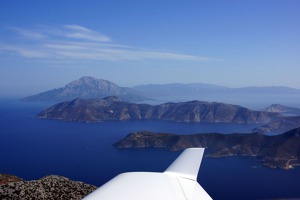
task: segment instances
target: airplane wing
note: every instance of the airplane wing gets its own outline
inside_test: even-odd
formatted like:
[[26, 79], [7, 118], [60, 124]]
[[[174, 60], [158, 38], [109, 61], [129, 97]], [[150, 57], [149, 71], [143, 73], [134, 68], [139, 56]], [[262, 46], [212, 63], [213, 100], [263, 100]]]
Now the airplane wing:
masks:
[[133, 172], [120, 174], [84, 198], [84, 200], [157, 200], [213, 200], [197, 182], [197, 177], [204, 151], [204, 148], [189, 148], [182, 152], [182, 153], [163, 173], [145, 172]]

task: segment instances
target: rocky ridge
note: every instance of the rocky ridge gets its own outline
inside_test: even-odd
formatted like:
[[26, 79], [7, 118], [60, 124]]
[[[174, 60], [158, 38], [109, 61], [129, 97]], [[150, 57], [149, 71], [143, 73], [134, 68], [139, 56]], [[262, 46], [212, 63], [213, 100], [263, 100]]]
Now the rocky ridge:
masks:
[[[28, 181], [24, 181], [18, 177], [16, 181], [7, 181], [6, 183], [0, 184], [0, 199], [4, 200], [17, 199], [23, 199], [40, 200], [44, 199], [51, 200], [65, 199], [72, 200], [77, 200], [81, 199], [96, 189], [96, 186], [91, 185], [83, 183], [84, 182], [73, 181], [67, 178], [61, 176], [52, 175], [44, 177], [38, 180]], [[10, 175], [0, 174], [0, 178], [2, 177], [6, 177], [6, 179], [14, 179], [17, 177]]]
[[209, 133], [205, 134], [179, 135], [167, 133], [156, 133], [145, 131], [133, 133], [128, 135], [123, 139], [113, 145], [118, 148], [165, 148], [174, 151], [185, 150], [183, 149], [194, 147], [203, 147], [208, 148], [209, 156], [213, 157], [236, 156], [234, 155], [245, 156], [253, 156], [260, 160], [262, 165], [271, 168], [276, 168], [289, 169], [299, 165], [300, 165], [300, 128], [297, 128], [283, 134], [274, 136], [267, 136], [259, 133], [243, 134], [236, 133], [232, 134]]
[[142, 119], [169, 120], [179, 122], [194, 122], [239, 123], [266, 123], [280, 117], [282, 115], [275, 113], [271, 113], [263, 111], [254, 111], [240, 106], [215, 102], [193, 101], [177, 103], [166, 103], [158, 105], [136, 104], [122, 101], [116, 97], [109, 97], [102, 99], [75, 99], [71, 101], [63, 102], [55, 105], [41, 112], [37, 116], [38, 118], [49, 119], [56, 119], [66, 121], [95, 122], [109, 120], [138, 120]]
[[11, 182], [15, 182], [22, 181], [24, 180], [16, 176], [8, 174], [0, 174], [0, 186], [7, 183]]

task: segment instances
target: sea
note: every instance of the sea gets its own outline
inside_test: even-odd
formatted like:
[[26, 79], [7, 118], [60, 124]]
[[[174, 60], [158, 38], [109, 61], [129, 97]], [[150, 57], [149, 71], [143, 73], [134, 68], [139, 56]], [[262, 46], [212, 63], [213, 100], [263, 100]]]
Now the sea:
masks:
[[[149, 120], [115, 121], [108, 121], [97, 123], [82, 123], [40, 119], [36, 118], [36, 114], [49, 106], [49, 103], [34, 103], [22, 102], [16, 99], [0, 99], [0, 173], [12, 174], [27, 180], [35, 180], [51, 174], [64, 176], [70, 179], [100, 186], [119, 174], [125, 172], [140, 171], [163, 172], [176, 158], [182, 152], [173, 152], [163, 149], [117, 149], [112, 145], [132, 132], [145, 130], [157, 132], [162, 132], [184, 134], [216, 132], [225, 133], [249, 133], [257, 124], [242, 125], [238, 124], [188, 123], [182, 123], [169, 121]], [[204, 157], [199, 172], [198, 181], [214, 200], [223, 199], [237, 200], [258, 199], [300, 199], [300, 167], [289, 170], [263, 168], [254, 157], [235, 157], [214, 158]]]

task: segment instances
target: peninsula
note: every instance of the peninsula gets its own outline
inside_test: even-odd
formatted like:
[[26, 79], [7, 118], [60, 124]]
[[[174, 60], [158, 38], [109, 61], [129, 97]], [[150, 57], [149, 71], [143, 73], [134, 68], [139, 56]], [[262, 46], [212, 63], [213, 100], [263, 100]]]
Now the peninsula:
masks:
[[179, 135], [167, 133], [156, 133], [145, 131], [128, 134], [125, 138], [114, 144], [115, 147], [120, 148], [165, 148], [172, 151], [178, 151], [193, 147], [203, 147], [208, 148], [208, 157], [241, 156], [251, 156], [255, 157], [260, 161], [262, 165], [271, 168], [289, 169], [300, 164], [300, 127], [279, 135], [273, 136], [267, 136], [259, 133], [241, 134], [237, 133], [231, 134], [209, 133], [205, 134]]

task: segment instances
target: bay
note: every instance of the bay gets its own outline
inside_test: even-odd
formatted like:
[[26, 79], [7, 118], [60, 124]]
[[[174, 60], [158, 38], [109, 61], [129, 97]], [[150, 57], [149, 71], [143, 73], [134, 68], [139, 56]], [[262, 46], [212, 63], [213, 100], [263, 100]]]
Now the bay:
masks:
[[[135, 121], [110, 121], [98, 123], [86, 123], [64, 122], [52, 120], [42, 120], [35, 117], [37, 113], [50, 105], [43, 103], [27, 103], [16, 100], [0, 100], [0, 173], [10, 173], [28, 180], [37, 179], [50, 174], [62, 175], [72, 179], [100, 186], [121, 172], [140, 171], [163, 172], [181, 152], [172, 152], [162, 149], [133, 149], [121, 150], [114, 148], [112, 144], [123, 138], [129, 133], [144, 130], [159, 132], [167, 132], [183, 134], [214, 132], [227, 133], [238, 132], [249, 133], [256, 125], [223, 124], [201, 123], [180, 123], [168, 121], [149, 120]], [[244, 157], [209, 158], [205, 157], [201, 165], [198, 181], [214, 199], [261, 199], [284, 198], [300, 198], [300, 192], [298, 188], [300, 175], [300, 169], [284, 170], [263, 168], [255, 158]]]

